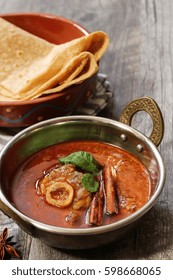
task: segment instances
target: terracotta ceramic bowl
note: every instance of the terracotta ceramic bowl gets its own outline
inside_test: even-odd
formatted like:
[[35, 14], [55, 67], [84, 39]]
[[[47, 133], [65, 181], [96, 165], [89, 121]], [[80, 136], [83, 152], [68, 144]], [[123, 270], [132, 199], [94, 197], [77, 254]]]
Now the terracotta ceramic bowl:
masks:
[[[0, 126], [5, 127], [22, 127], [31, 125], [40, 121], [59, 116], [67, 115], [73, 112], [88, 99], [88, 97], [92, 95], [95, 86], [96, 74], [94, 76], [80, 84], [72, 86], [57, 95], [56, 93], [42, 98], [38, 98], [30, 101], [0, 102]], [[73, 21], [61, 17], [45, 14], [31, 14], [28, 13], [24, 14], [15, 14], [1, 15], [3, 18], [27, 31], [44, 39], [52, 43], [59, 44], [69, 41], [87, 34], [89, 33], [81, 26]]]

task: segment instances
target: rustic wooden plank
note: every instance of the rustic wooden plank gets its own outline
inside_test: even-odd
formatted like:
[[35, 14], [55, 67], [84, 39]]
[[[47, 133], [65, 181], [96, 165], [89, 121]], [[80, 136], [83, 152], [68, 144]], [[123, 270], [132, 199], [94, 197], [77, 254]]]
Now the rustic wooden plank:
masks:
[[[107, 74], [114, 91], [114, 97], [110, 105], [100, 114], [107, 117], [118, 119], [120, 113], [126, 104], [133, 99], [144, 96], [151, 96], [156, 100], [162, 111], [165, 123], [165, 135], [159, 149], [163, 156], [167, 171], [167, 176], [163, 192], [154, 208], [144, 217], [143, 222], [123, 239], [116, 243], [105, 247], [91, 250], [75, 251], [61, 250], [49, 247], [39, 240], [31, 237], [18, 228], [18, 227], [13, 221], [2, 214], [0, 215], [1, 229], [7, 224], [15, 237], [21, 244], [21, 250], [23, 255], [23, 259], [173, 259], [173, 196], [172, 179], [173, 175], [172, 166], [173, 151], [172, 142], [173, 129], [172, 124], [173, 100], [173, 34], [172, 30], [173, 22], [173, 0], [113, 0], [109, 1], [103, 0], [87, 1], [73, 0], [60, 1], [38, 0], [23, 1], [17, 0], [1, 0], [0, 5], [0, 13], [25, 11], [54, 13], [74, 20], [85, 26], [89, 31], [102, 30], [106, 31], [110, 37], [110, 45], [108, 50], [101, 62], [100, 71]], [[148, 135], [151, 130], [151, 123], [148, 117], [144, 114], [138, 114], [133, 121], [133, 125]]]

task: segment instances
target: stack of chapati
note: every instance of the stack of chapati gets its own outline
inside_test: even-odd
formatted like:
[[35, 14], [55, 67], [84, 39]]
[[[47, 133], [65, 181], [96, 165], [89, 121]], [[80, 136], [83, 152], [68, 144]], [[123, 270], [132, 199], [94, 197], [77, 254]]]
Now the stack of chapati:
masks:
[[99, 31], [90, 34], [63, 44], [57, 45], [50, 43], [45, 40], [33, 35], [1, 18], [0, 19], [0, 101], [8, 101], [15, 100], [17, 101], [34, 99], [46, 94], [57, 93], [70, 86], [82, 82], [96, 73], [98, 69], [98, 62], [107, 48], [109, 41], [109, 39], [106, 33]]

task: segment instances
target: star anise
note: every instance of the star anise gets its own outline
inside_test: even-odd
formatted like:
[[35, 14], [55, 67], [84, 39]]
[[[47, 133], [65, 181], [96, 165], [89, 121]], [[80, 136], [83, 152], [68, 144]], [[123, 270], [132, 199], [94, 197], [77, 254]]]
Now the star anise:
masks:
[[11, 256], [16, 258], [20, 258], [19, 254], [16, 251], [13, 247], [16, 243], [11, 241], [14, 236], [12, 236], [8, 237], [8, 230], [6, 227], [3, 231], [3, 232], [0, 236], [0, 259], [3, 260], [6, 254], [7, 254]]

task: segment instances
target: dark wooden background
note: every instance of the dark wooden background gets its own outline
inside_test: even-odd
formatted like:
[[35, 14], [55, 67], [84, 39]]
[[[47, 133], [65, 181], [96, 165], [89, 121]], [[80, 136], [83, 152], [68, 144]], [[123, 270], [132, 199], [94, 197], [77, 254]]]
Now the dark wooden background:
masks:
[[[15, 239], [21, 244], [20, 251], [21, 249], [23, 259], [141, 259], [173, 259], [173, 173], [172, 169], [173, 157], [173, 42], [173, 0], [89, 0], [85, 1], [75, 0], [31, 0], [27, 1], [21, 0], [0, 0], [0, 13], [23, 12], [38, 12], [51, 13], [72, 19], [83, 25], [90, 31], [102, 30], [107, 32], [110, 37], [110, 44], [107, 52], [102, 59], [100, 67], [100, 72], [107, 74], [113, 89], [114, 97], [111, 103], [101, 114], [104, 116], [117, 119], [125, 105], [133, 99], [144, 96], [150, 96], [155, 99], [162, 111], [165, 123], [165, 131], [164, 138], [159, 148], [164, 160], [167, 172], [166, 180], [163, 192], [154, 208], [145, 216], [143, 222], [123, 239], [117, 243], [109, 245], [103, 248], [85, 251], [75, 251], [61, 250], [49, 247], [39, 240], [35, 239], [25, 233], [10, 219], [1, 213], [0, 216], [1, 229], [8, 225], [11, 232], [15, 235]], [[151, 128], [151, 122], [147, 116], [138, 114], [135, 118], [133, 125], [147, 135], [149, 135]]]

